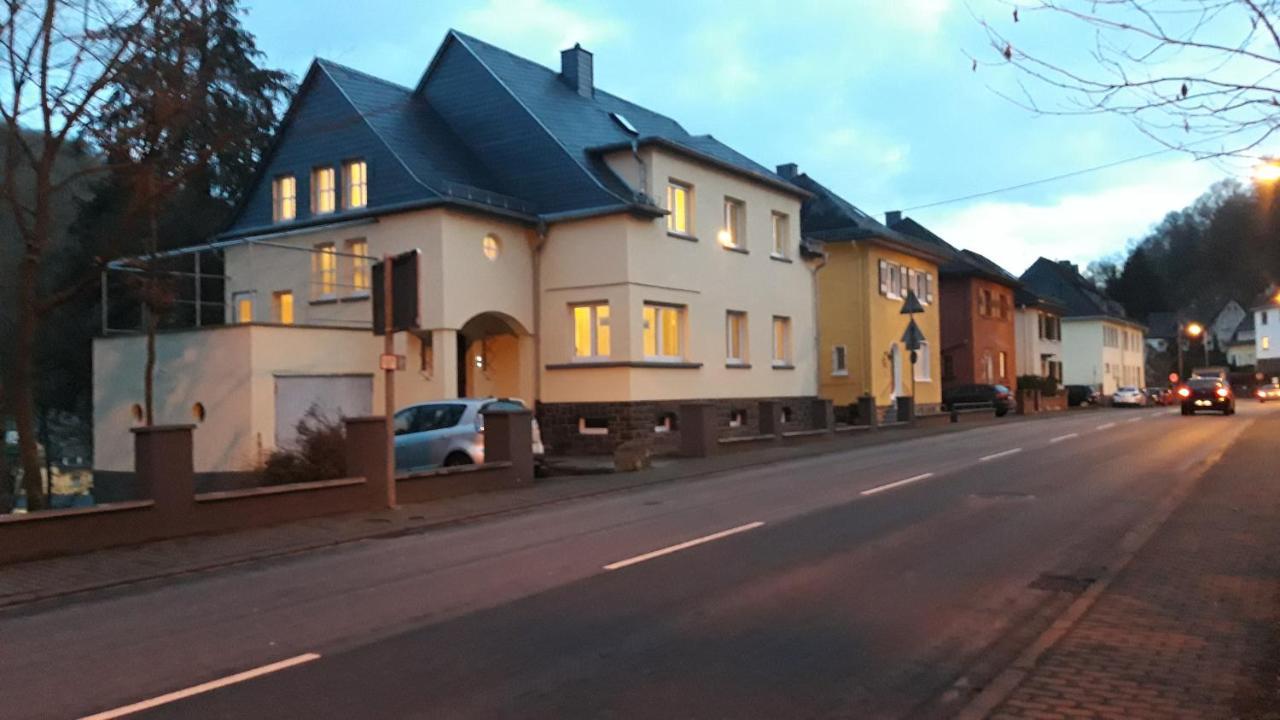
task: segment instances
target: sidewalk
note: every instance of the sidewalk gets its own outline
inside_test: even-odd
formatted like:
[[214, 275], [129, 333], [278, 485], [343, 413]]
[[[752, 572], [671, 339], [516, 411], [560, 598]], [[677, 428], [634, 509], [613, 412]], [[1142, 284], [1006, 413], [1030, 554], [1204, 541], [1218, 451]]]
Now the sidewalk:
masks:
[[528, 488], [471, 495], [377, 512], [339, 515], [221, 535], [196, 536], [21, 563], [0, 568], [0, 609], [41, 600], [190, 573], [303, 552], [359, 540], [420, 532], [433, 528], [522, 511], [554, 503], [801, 458], [1024, 420], [1013, 416], [1000, 420], [984, 417], [967, 418], [957, 425], [935, 421], [914, 428], [898, 427], [871, 432], [863, 430], [840, 433], [833, 439], [797, 439], [749, 450], [739, 450], [707, 458], [663, 460], [654, 467], [640, 472], [558, 477], [540, 480]]
[[1274, 464], [1280, 417], [1257, 420], [1218, 464], [1209, 470], [1188, 496], [1074, 625], [1042, 656], [1027, 676], [989, 717], [1002, 720], [1086, 718], [1223, 718], [1280, 719], [1280, 493], [1280, 474]]

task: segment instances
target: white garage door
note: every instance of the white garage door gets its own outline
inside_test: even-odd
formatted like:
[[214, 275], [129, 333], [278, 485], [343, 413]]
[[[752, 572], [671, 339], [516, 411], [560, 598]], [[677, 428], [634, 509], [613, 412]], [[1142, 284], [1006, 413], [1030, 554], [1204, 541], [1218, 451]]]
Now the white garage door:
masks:
[[330, 418], [369, 416], [372, 411], [373, 379], [371, 375], [291, 375], [275, 377], [275, 447], [280, 448], [293, 448], [297, 438], [296, 427], [298, 422], [313, 405]]

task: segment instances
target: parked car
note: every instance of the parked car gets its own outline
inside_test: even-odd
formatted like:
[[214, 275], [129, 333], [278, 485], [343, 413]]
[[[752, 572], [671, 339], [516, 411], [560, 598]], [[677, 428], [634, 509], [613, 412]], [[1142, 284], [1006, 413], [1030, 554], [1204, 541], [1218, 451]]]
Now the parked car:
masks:
[[1256, 396], [1261, 404], [1271, 400], [1280, 400], [1280, 384], [1274, 383], [1271, 383], [1260, 386], [1256, 392]]
[[1147, 403], [1147, 397], [1145, 393], [1142, 389], [1131, 386], [1119, 387], [1112, 397], [1112, 402], [1113, 406], [1119, 406], [1144, 407]]
[[1162, 406], [1171, 404], [1172, 398], [1176, 395], [1170, 388], [1149, 388], [1146, 392], [1149, 405], [1158, 405]]
[[[484, 413], [490, 410], [527, 409], [521, 400], [506, 398], [461, 398], [419, 404], [407, 407], [397, 412], [394, 417], [395, 466], [398, 474], [428, 470], [439, 467], [484, 463]], [[539, 460], [544, 453], [539, 427], [535, 419], [532, 428], [534, 457]]]
[[1229, 385], [1219, 379], [1213, 378], [1192, 378], [1177, 391], [1181, 401], [1181, 415], [1194, 415], [1197, 411], [1208, 410], [1221, 412], [1225, 415], [1232, 415], [1235, 411], [1235, 397]]
[[1016, 406], [1016, 401], [1008, 387], [1002, 385], [974, 384], [953, 387], [943, 392], [942, 403], [945, 409], [975, 409], [987, 404], [993, 408], [997, 417], [1001, 417], [1005, 415]]
[[1100, 401], [1100, 394], [1093, 387], [1086, 385], [1067, 385], [1068, 405], [1074, 407], [1085, 405], [1097, 405]]

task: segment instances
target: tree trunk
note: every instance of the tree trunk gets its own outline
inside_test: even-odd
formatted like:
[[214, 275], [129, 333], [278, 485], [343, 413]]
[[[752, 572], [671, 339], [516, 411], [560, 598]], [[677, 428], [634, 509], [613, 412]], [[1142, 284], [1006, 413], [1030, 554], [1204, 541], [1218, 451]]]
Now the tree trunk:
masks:
[[20, 274], [19, 318], [14, 339], [10, 389], [19, 444], [19, 454], [28, 511], [44, 509], [41, 469], [36, 432], [33, 368], [37, 325], [37, 281], [39, 262], [29, 254], [22, 259]]

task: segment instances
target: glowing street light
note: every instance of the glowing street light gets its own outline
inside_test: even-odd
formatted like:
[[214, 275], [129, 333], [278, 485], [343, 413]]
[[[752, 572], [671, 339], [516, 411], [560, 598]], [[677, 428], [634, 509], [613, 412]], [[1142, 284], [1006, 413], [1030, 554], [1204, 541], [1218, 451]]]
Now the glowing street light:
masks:
[[1198, 337], [1202, 334], [1204, 329], [1203, 326], [1196, 322], [1190, 322], [1185, 329], [1186, 333], [1191, 337]]

